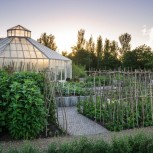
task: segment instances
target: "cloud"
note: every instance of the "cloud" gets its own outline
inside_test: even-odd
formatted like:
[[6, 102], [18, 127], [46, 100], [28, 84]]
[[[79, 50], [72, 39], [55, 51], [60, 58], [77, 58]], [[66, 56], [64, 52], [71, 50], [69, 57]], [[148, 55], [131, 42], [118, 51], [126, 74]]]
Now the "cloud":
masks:
[[149, 42], [148, 40], [147, 45], [151, 46], [152, 48], [153, 46], [153, 27], [149, 29]]
[[148, 26], [144, 25], [141, 31], [143, 35], [148, 37], [148, 39], [145, 44], [153, 48], [153, 27], [149, 28], [146, 27]]
[[144, 25], [141, 32], [142, 32], [143, 35], [147, 35], [147, 30], [146, 25]]

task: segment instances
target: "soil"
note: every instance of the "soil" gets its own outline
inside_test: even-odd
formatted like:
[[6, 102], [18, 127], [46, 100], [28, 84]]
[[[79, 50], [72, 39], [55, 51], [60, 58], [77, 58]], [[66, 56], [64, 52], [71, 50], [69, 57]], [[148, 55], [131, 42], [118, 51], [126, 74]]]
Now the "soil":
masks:
[[[66, 133], [60, 129], [57, 125], [51, 124], [50, 125], [49, 124], [47, 128], [48, 130], [47, 135], [46, 137], [46, 132], [45, 128], [44, 131], [39, 134], [36, 138], [36, 139], [43, 138], [48, 138], [53, 137], [62, 136], [66, 135]], [[14, 140], [10, 135], [7, 129], [3, 129], [1, 130], [4, 132], [0, 133], [0, 141], [5, 141], [6, 142], [10, 141], [14, 141]]]

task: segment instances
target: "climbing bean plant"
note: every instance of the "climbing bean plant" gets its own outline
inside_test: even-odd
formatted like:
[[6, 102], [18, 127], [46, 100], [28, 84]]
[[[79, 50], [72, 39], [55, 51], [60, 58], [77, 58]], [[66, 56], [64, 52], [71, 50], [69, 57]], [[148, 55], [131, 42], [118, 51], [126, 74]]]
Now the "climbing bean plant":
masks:
[[152, 97], [153, 91], [153, 72], [149, 71], [121, 72], [117, 72], [119, 71], [111, 73], [107, 73], [107, 77], [111, 79], [111, 80], [115, 80], [118, 76], [119, 79], [113, 85], [113, 81], [110, 81], [110, 86], [108, 89], [105, 85], [105, 88], [101, 88], [97, 91], [93, 97], [91, 94], [91, 98], [84, 101], [79, 102], [78, 105], [78, 111], [84, 115], [98, 122], [103, 125], [108, 129], [112, 131], [119, 131], [124, 129], [128, 129], [137, 127], [141, 127], [152, 126], [153, 124], [153, 95]]

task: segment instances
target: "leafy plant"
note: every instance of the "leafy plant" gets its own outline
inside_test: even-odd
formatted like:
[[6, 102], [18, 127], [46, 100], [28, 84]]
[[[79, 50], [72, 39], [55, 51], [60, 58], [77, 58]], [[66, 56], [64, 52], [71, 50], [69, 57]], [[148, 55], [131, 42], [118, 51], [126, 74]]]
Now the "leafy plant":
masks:
[[13, 138], [18, 139], [30, 139], [35, 137], [43, 130], [45, 123], [46, 111], [44, 105], [43, 96], [41, 95], [40, 88], [34, 84], [36, 82], [26, 79], [21, 83], [19, 82], [13, 82], [10, 87], [10, 89], [8, 92], [8, 101], [10, 101], [10, 103], [8, 109], [9, 116], [8, 119], [8, 128], [10, 133]]
[[67, 82], [69, 83], [65, 83], [64, 85], [62, 84], [58, 84], [60, 85], [56, 88], [60, 88], [61, 92], [62, 90], [62, 95], [65, 96], [83, 96], [92, 94], [90, 89], [88, 87], [87, 89], [86, 83], [78, 82]]
[[72, 64], [72, 75], [73, 79], [78, 79], [79, 78], [86, 77], [86, 75], [87, 75], [85, 71], [85, 67], [80, 65]]
[[12, 82], [17, 81], [15, 82], [24, 83], [24, 80], [27, 79], [33, 81], [33, 84], [34, 82], [36, 86], [37, 85], [40, 89], [42, 94], [43, 92], [44, 83], [43, 80], [44, 82], [44, 77], [42, 73], [31, 72], [27, 71], [28, 72], [14, 72], [11, 78]]
[[152, 112], [151, 107], [150, 98], [146, 98], [144, 102], [144, 100], [140, 98], [138, 102], [137, 103], [137, 111], [133, 108], [136, 108], [136, 104], [135, 100], [131, 105], [131, 101], [121, 101], [113, 99], [108, 102], [107, 100], [103, 99], [101, 99], [97, 97], [97, 101], [95, 103], [92, 99], [83, 101], [78, 103], [77, 107], [79, 112], [86, 116], [103, 124], [108, 130], [115, 131], [120, 131], [124, 129], [128, 129], [138, 127], [150, 126], [153, 125], [152, 120]]
[[9, 80], [8, 75], [5, 71], [1, 70], [0, 71], [0, 132], [2, 132], [2, 128], [4, 128], [6, 124], [7, 118], [6, 120], [7, 112], [7, 106], [8, 104], [5, 98], [3, 97], [4, 93], [6, 93], [8, 89], [9, 84]]

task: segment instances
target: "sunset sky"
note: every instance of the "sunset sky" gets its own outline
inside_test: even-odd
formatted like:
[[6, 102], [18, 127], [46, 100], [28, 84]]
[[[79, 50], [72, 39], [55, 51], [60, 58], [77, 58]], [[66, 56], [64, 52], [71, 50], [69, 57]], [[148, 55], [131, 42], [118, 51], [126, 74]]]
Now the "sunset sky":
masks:
[[139, 45], [145, 44], [150, 45], [153, 49], [153, 0], [1, 0], [0, 9], [0, 37], [6, 37], [6, 30], [10, 28], [19, 24], [23, 26], [32, 31], [32, 38], [36, 40], [36, 39], [40, 37], [41, 33], [45, 32], [48, 34], [54, 34], [56, 42], [59, 52], [64, 51], [70, 52], [72, 46], [76, 44], [77, 38], [77, 31], [80, 29], [85, 29], [85, 38], [89, 39], [90, 35], [94, 35], [93, 36], [95, 43], [97, 38], [100, 34], [105, 42], [105, 38], [118, 41], [118, 36], [126, 32], [132, 35], [132, 43], [131, 41], [132, 49]]

